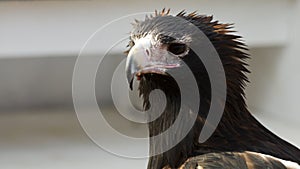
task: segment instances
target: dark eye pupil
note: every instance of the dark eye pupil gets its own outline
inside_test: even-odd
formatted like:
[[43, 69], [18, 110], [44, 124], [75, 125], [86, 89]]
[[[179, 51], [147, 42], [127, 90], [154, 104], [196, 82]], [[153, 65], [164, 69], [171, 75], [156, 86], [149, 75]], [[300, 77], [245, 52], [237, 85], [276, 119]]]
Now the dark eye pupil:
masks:
[[171, 43], [168, 47], [168, 51], [176, 55], [178, 55], [182, 54], [187, 50], [187, 46], [185, 44], [175, 43]]

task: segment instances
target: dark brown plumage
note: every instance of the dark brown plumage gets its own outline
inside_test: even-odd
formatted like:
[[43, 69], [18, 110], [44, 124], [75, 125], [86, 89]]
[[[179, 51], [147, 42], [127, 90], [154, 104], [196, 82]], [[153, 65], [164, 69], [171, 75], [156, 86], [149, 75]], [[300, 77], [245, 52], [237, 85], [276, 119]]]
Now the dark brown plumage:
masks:
[[[248, 80], [245, 74], [249, 72], [247, 68], [246, 60], [249, 56], [247, 53], [247, 46], [242, 42], [241, 37], [234, 34], [233, 33], [231, 24], [222, 24], [217, 21], [213, 21], [212, 16], [199, 15], [195, 12], [187, 14], [183, 11], [176, 16], [186, 20], [198, 27], [208, 38], [218, 53], [225, 71], [227, 90], [227, 97], [226, 102], [219, 101], [225, 105], [225, 109], [221, 120], [212, 136], [204, 143], [198, 143], [199, 135], [207, 116], [211, 100], [211, 86], [208, 74], [202, 62], [191, 49], [184, 57], [180, 57], [190, 68], [195, 76], [198, 86], [201, 99], [197, 120], [188, 134], [180, 143], [165, 153], [154, 156], [149, 159], [148, 169], [157, 169], [165, 167], [174, 168], [185, 166], [194, 166], [197, 164], [206, 168], [221, 168], [222, 165], [234, 166], [240, 164], [240, 168], [252, 168], [245, 165], [247, 155], [255, 162], [253, 168], [261, 168], [263, 162], [259, 163], [260, 158], [254, 155], [245, 152], [255, 152], [273, 156], [280, 159], [296, 162], [300, 165], [300, 150], [296, 147], [283, 140], [271, 132], [262, 125], [251, 115], [246, 106], [244, 89], [245, 84]], [[146, 110], [155, 105], [150, 105], [149, 98], [150, 92], [155, 89], [161, 89], [165, 94], [167, 98], [167, 107], [159, 118], [149, 123], [149, 129], [150, 137], [159, 134], [167, 129], [172, 125], [178, 114], [181, 100], [180, 91], [174, 79], [170, 76], [153, 72], [149, 72], [139, 74], [140, 83], [139, 90], [144, 100], [144, 106]], [[134, 41], [147, 35], [153, 33], [152, 29], [176, 26], [177, 24], [165, 23], [159, 18], [168, 17], [174, 17], [169, 15], [169, 11], [164, 10], [161, 12], [156, 12], [155, 16], [148, 17], [143, 21], [137, 21], [132, 32], [129, 52], [134, 45]], [[162, 32], [154, 32], [160, 38], [157, 40], [167, 45], [172, 44], [174, 40]], [[270, 161], [269, 168], [284, 168], [280, 162], [273, 159], [268, 161]], [[156, 141], [150, 140], [150, 152], [158, 151]], [[163, 141], [173, 138], [170, 136]], [[266, 162], [264, 168], [268, 168]], [[196, 168], [194, 167], [182, 167], [185, 168]], [[182, 121], [183, 126], [186, 121]]]

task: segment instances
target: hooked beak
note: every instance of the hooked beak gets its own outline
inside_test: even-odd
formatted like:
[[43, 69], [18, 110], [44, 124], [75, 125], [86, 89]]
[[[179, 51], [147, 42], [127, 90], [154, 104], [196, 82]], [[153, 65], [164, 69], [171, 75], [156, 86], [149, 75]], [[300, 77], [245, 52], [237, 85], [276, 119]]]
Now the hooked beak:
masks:
[[145, 37], [136, 41], [135, 45], [132, 47], [128, 54], [126, 62], [126, 67], [125, 69], [128, 83], [131, 90], [133, 89], [133, 84], [134, 78], [136, 75], [139, 79], [143, 74], [151, 73], [164, 75], [168, 75], [167, 70], [173, 68], [180, 67], [181, 63], [180, 65], [181, 60], [177, 57], [171, 54], [167, 51], [167, 47], [163, 45], [153, 45], [150, 37]]

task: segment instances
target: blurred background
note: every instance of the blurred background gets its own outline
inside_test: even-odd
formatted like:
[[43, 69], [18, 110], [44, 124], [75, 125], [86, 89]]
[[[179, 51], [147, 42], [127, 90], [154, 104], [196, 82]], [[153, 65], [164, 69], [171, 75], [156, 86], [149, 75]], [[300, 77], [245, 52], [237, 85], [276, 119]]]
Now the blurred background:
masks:
[[[207, 0], [197, 1], [142, 1], [134, 0], [124, 1], [118, 0], [102, 1], [60, 0], [61, 1], [41, 0], [12, 1], [1, 0], [0, 5], [0, 149], [0, 160], [1, 168], [12, 169], [42, 169], [53, 168], [62, 169], [118, 167], [127, 168], [145, 168], [148, 159], [126, 159], [111, 154], [103, 150], [93, 143], [84, 132], [77, 120], [72, 101], [72, 75], [75, 62], [81, 48], [92, 34], [102, 26], [114, 19], [133, 13], [142, 12], [151, 12], [156, 9], [171, 8], [171, 13], [175, 14], [184, 9], [190, 12], [197, 10], [201, 14], [213, 15], [216, 20], [228, 23], [235, 23], [235, 28], [249, 46], [252, 58], [249, 62], [252, 73], [249, 76], [251, 82], [246, 89], [248, 105], [253, 114], [270, 129], [282, 137], [300, 147], [299, 125], [300, 65], [300, 59], [298, 51], [300, 44], [300, 0], [261, 0], [243, 1], [237, 0], [215, 1]], [[146, 128], [130, 122], [121, 120], [118, 115], [111, 107], [109, 96], [110, 91], [98, 86], [96, 95], [106, 111], [107, 117], [118, 128], [131, 133], [146, 135]], [[122, 56], [126, 46], [110, 50], [111, 59], [108, 63], [117, 64]], [[130, 145], [112, 140], [106, 135], [106, 140], [130, 151], [137, 151], [142, 145]], [[106, 49], [101, 48], [101, 42], [98, 49], [90, 54], [96, 57], [105, 53]], [[120, 23], [119, 28], [126, 32], [130, 32], [130, 24], [126, 25]], [[107, 64], [104, 71], [112, 71], [113, 66]], [[112, 30], [109, 35], [113, 37], [118, 30]], [[99, 83], [106, 83], [98, 77]], [[99, 133], [106, 133], [99, 127]]]

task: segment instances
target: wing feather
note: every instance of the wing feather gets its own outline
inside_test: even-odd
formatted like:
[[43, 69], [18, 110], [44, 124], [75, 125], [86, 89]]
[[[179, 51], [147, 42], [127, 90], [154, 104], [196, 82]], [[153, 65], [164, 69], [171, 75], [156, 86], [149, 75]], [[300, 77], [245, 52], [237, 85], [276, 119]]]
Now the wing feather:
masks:
[[[231, 152], [211, 153], [205, 154], [189, 158], [179, 169], [299, 169], [300, 167], [297, 163], [295, 163], [283, 160], [267, 155], [259, 153], [251, 152], [245, 151], [247, 152]], [[162, 169], [171, 169], [167, 166]], [[291, 165], [285, 165], [287, 164], [293, 164]]]

